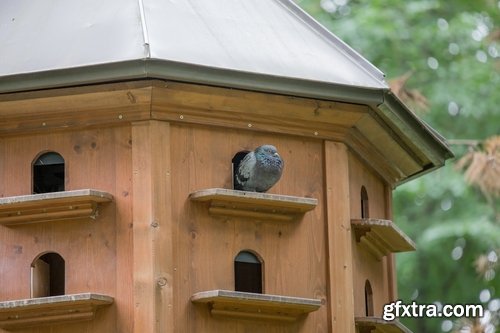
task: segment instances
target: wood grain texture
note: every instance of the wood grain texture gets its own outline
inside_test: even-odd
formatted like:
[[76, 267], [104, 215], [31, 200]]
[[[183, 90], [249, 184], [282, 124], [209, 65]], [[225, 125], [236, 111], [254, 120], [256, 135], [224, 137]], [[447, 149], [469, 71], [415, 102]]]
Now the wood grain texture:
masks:
[[88, 189], [57, 192], [30, 195], [9, 197], [0, 198], [0, 224], [13, 226], [30, 223], [50, 222], [60, 220], [83, 219], [96, 219], [98, 212], [98, 204], [111, 201], [113, 196], [105, 192]]
[[154, 118], [168, 120], [174, 122], [190, 123], [233, 128], [250, 129], [254, 131], [260, 131], [322, 138], [327, 137], [341, 140], [348, 128], [358, 120], [368, 109], [367, 107], [324, 101], [315, 101], [297, 97], [274, 95], [231, 89], [198, 86], [169, 82], [163, 87], [156, 87], [153, 91], [153, 103], [152, 114]]
[[[396, 258], [395, 254], [389, 254], [387, 258], [387, 278], [386, 278], [388, 286], [388, 291], [389, 301], [396, 301], [398, 298], [397, 283]], [[391, 220], [393, 219], [393, 214], [392, 197], [393, 195], [392, 190], [388, 184], [386, 184], [384, 189], [385, 191], [385, 217]]]
[[358, 243], [363, 236], [370, 241], [382, 252], [384, 257], [390, 253], [412, 251], [416, 249], [415, 243], [400, 229], [391, 221], [383, 219], [365, 218], [367, 219], [351, 219], [351, 225], [354, 230]]
[[423, 163], [419, 158], [413, 155], [409, 147], [404, 143], [398, 140], [394, 133], [383, 124], [378, 117], [371, 115], [364, 115], [356, 124], [357, 129], [366, 137], [368, 141], [373, 143], [378, 142], [384, 142], [384, 146], [383, 149], [379, 149], [380, 153], [384, 155], [394, 166], [396, 163], [404, 174], [412, 174], [421, 170]]
[[113, 298], [105, 295], [87, 293], [79, 294], [56, 296], [12, 301], [0, 302], [0, 328], [11, 330], [17, 330], [32, 327], [39, 327], [45, 325], [50, 325], [85, 320], [89, 320], [93, 319], [98, 308], [108, 305], [113, 304]]
[[300, 319], [309, 313], [318, 310], [322, 304], [320, 300], [277, 295], [248, 293], [223, 290], [214, 290], [210, 291], [205, 291], [194, 294], [190, 299], [194, 303], [207, 304], [212, 315], [232, 318], [247, 319], [257, 321], [270, 320], [291, 322]]
[[305, 123], [322, 123], [344, 127], [352, 126], [368, 111], [368, 107], [344, 103], [314, 100], [304, 98], [261, 93], [241, 90], [168, 82], [164, 86], [156, 85], [153, 91], [153, 116], [166, 112], [172, 112], [184, 111], [186, 115], [200, 111], [204, 114], [216, 115], [220, 114], [234, 121], [249, 116], [256, 116], [264, 122], [275, 123], [279, 121], [284, 121], [290, 124]]
[[355, 333], [354, 316], [354, 298], [352, 245], [353, 239], [350, 226], [350, 204], [351, 196], [349, 184], [349, 165], [347, 148], [344, 144], [326, 141], [324, 149], [325, 153], [325, 178], [327, 209], [328, 258], [329, 278], [329, 294], [331, 317], [331, 332]]
[[403, 172], [397, 165], [392, 165], [390, 160], [385, 157], [377, 148], [375, 143], [370, 142], [357, 128], [353, 128], [348, 133], [343, 141], [348, 145], [352, 152], [383, 179], [390, 184], [394, 184], [405, 175]]
[[64, 129], [95, 125], [102, 126], [112, 124], [122, 125], [126, 122], [150, 118], [151, 88], [150, 84], [139, 81], [130, 83], [96, 85], [87, 87], [55, 89], [41, 91], [7, 94], [0, 96], [0, 135], [16, 135], [38, 131], [44, 131], [58, 129]]
[[132, 179], [132, 147], [131, 126], [125, 126], [119, 131], [115, 131], [114, 135], [115, 149], [114, 147], [115, 172], [113, 181], [114, 195], [114, 204], [116, 208], [115, 218], [116, 234], [116, 275], [117, 279], [114, 297], [114, 302], [116, 309], [116, 332], [122, 332], [126, 333], [133, 332], [134, 314], [134, 307], [133, 270], [133, 218], [132, 211], [133, 207], [132, 202], [133, 198]]
[[[272, 333], [297, 332], [328, 332], [327, 319], [327, 307], [323, 306], [303, 319], [290, 323], [278, 323], [218, 318], [212, 317], [208, 308], [195, 306], [189, 301], [191, 296], [197, 292], [216, 289], [234, 290], [234, 258], [242, 250], [254, 251], [263, 261], [264, 279], [263, 284], [264, 294], [285, 295], [326, 300], [325, 246], [322, 179], [323, 170], [321, 141], [267, 133], [214, 128], [181, 124], [171, 125], [171, 136], [172, 174], [177, 175], [172, 180], [172, 218], [174, 222], [175, 258], [175, 316], [178, 327], [182, 327], [185, 332], [248, 332], [263, 331]], [[286, 164], [281, 180], [268, 192], [274, 194], [318, 198], [318, 206], [293, 223], [234, 217], [215, 217], [208, 214], [208, 203], [194, 202], [189, 199], [189, 193], [208, 188], [231, 188], [231, 160], [238, 151], [254, 148], [266, 142], [276, 146]]]
[[173, 283], [173, 267], [170, 206], [171, 199], [170, 184], [170, 132], [168, 123], [153, 121], [137, 122], [132, 125], [133, 205], [134, 277], [134, 332], [173, 332], [174, 327], [172, 299]]
[[[354, 286], [355, 316], [366, 316], [365, 299], [365, 295], [364, 290], [366, 281], [369, 281], [373, 292], [373, 303], [374, 315], [378, 316], [382, 316], [383, 305], [389, 301], [389, 287], [387, 257], [380, 253], [380, 261], [372, 253], [379, 250], [375, 247], [371, 249], [373, 242], [365, 241], [361, 243], [356, 242], [354, 233], [352, 234], [353, 240], [352, 247], [354, 271]], [[369, 214], [368, 218], [375, 219], [386, 219], [386, 199], [387, 192], [384, 180], [377, 175], [373, 170], [350, 152], [349, 158], [350, 210], [352, 219], [361, 219], [361, 189], [364, 185], [368, 196]]]
[[393, 321], [386, 321], [381, 318], [373, 317], [356, 317], [356, 326], [361, 328], [365, 328], [370, 330], [370, 332], [377, 333], [412, 333], [412, 331], [402, 324], [397, 320]]
[[192, 201], [209, 202], [210, 206], [208, 210], [213, 215], [218, 215], [230, 217], [245, 217], [265, 221], [293, 221], [298, 219], [305, 213], [315, 208], [317, 204], [317, 199], [273, 194], [243, 191], [228, 189], [215, 188], [211, 189], [206, 189], [193, 192], [188, 196]]
[[0, 284], [10, 288], [0, 288], [0, 300], [4, 301], [29, 298], [31, 286], [30, 277], [30, 267], [34, 259], [45, 252], [57, 252], [64, 258], [66, 270], [66, 294], [89, 292], [109, 295], [115, 298], [114, 304], [97, 312], [94, 320], [75, 324], [66, 324], [21, 330], [22, 333], [59, 333], [71, 331], [77, 333], [104, 332], [132, 332], [133, 315], [132, 280], [132, 244], [129, 235], [132, 221], [130, 216], [131, 208], [131, 158], [130, 129], [126, 126], [35, 134], [3, 137], [0, 141], [0, 161], [4, 161], [4, 172], [0, 173], [0, 197], [7, 197], [31, 194], [31, 163], [43, 151], [55, 151], [60, 153], [66, 161], [66, 187], [68, 191], [90, 188], [97, 188], [113, 195], [114, 201], [101, 206], [95, 220], [90, 219], [81, 223], [74, 221], [57, 221], [49, 223], [20, 225], [15, 228], [0, 226]]

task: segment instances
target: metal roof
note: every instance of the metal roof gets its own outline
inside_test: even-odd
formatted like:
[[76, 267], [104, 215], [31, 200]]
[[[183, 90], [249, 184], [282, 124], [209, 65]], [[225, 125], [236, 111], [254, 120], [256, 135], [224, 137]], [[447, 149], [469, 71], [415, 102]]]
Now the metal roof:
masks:
[[[169, 65], [175, 64], [208, 70], [221, 69], [239, 73], [262, 75], [373, 89], [387, 89], [383, 74], [362, 57], [306, 14], [289, 0], [219, 0], [215, 1], [193, 0], [70, 0], [33, 1], [29, 0], [3, 0], [0, 4], [0, 77], [4, 79], [0, 87], [0, 91], [22, 90], [19, 80], [21, 75], [36, 74], [24, 78], [40, 78], [44, 72], [47, 77], [54, 71], [82, 69], [92, 66], [122, 63], [127, 65], [112, 74], [118, 76], [148, 76], [146, 66], [152, 63], [160, 67], [165, 64], [164, 75], [169, 76]], [[52, 85], [61, 85], [55, 81], [57, 74], [52, 80]], [[134, 70], [141, 63], [143, 68]]]

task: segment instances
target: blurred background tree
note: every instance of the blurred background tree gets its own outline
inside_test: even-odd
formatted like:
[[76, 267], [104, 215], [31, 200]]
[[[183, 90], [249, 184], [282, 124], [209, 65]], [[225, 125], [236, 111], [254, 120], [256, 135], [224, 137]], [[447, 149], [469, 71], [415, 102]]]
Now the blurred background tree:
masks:
[[397, 255], [399, 297], [405, 302], [446, 304], [465, 303], [482, 304], [487, 311], [485, 317], [478, 319], [400, 319], [405, 324], [416, 333], [431, 332], [500, 332], [500, 73], [500, 0], [296, 0], [297, 4], [384, 72], [393, 91], [422, 118], [449, 140], [457, 159], [448, 163], [446, 167], [398, 187], [394, 197], [395, 222], [417, 243], [418, 251]]

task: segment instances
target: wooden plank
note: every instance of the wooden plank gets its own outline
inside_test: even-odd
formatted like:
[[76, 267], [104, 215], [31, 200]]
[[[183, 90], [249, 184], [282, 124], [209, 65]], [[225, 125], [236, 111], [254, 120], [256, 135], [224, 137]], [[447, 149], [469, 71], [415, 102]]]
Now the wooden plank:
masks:
[[393, 163], [378, 150], [377, 143], [370, 142], [358, 128], [352, 128], [342, 141], [346, 143], [359, 158], [364, 161], [366, 166], [372, 169], [379, 177], [383, 179], [392, 186], [405, 177], [404, 173], [397, 165]]
[[163, 87], [157, 86], [153, 89], [152, 110], [152, 118], [174, 122], [191, 123], [213, 126], [236, 128], [257, 131], [288, 134], [337, 140], [341, 140], [350, 126], [368, 111], [368, 107], [334, 102], [313, 100], [288, 96], [272, 95], [240, 90], [167, 82]]
[[4, 329], [8, 330], [14, 330], [34, 328], [38, 328], [42, 326], [49, 325], [57, 325], [67, 323], [74, 323], [84, 321], [90, 321], [94, 319], [95, 313], [87, 307], [78, 307], [71, 310], [74, 311], [71, 315], [62, 314], [45, 315], [41, 317], [37, 317], [22, 319], [13, 320], [7, 323], [2, 324]]
[[314, 209], [316, 206], [318, 201], [314, 198], [299, 197], [295, 196], [263, 193], [217, 188], [213, 188], [211, 189], [200, 190], [190, 194], [190, 199], [196, 201], [225, 201], [237, 203], [245, 203], [259, 205], [264, 205], [279, 208], [281, 207], [294, 209], [300, 212], [305, 212]]
[[312, 210], [317, 204], [317, 199], [292, 196], [252, 192], [218, 188], [213, 188], [193, 192], [188, 196], [192, 201], [210, 202], [209, 212], [214, 215], [242, 217], [246, 217], [264, 220], [279, 221], [291, 221], [308, 211]]
[[3, 316], [8, 312], [14, 312], [26, 310], [30, 310], [57, 307], [61, 306], [66, 309], [72, 305], [88, 304], [93, 305], [107, 305], [113, 303], [113, 298], [109, 296], [95, 293], [81, 293], [77, 294], [73, 294], [38, 298], [34, 298], [19, 300], [6, 301], [0, 302], [0, 312]]
[[362, 236], [359, 241], [359, 242], [363, 247], [364, 249], [370, 253], [379, 261], [386, 255], [383, 248], [378, 247], [371, 241], [366, 237]]
[[[397, 282], [397, 278], [396, 263], [395, 254], [391, 253], [387, 256], [387, 270], [386, 284], [388, 288], [388, 301], [395, 301], [398, 299]], [[391, 221], [393, 216], [392, 197], [392, 190], [387, 184], [384, 186], [385, 208], [385, 217]]]
[[367, 219], [352, 219], [351, 224], [356, 234], [358, 239], [367, 234], [373, 233], [370, 239], [374, 245], [380, 247], [382, 252], [399, 252], [414, 251], [416, 247], [415, 243], [400, 229], [390, 220], [369, 218]]
[[134, 123], [132, 127], [133, 200], [134, 282], [134, 332], [173, 332], [173, 248], [171, 235], [170, 198], [170, 156], [169, 152], [170, 140], [170, 132], [168, 123], [153, 121]]
[[116, 321], [116, 332], [133, 332], [134, 318], [134, 297], [133, 278], [134, 259], [133, 244], [133, 200], [132, 179], [133, 174], [132, 169], [132, 149], [131, 126], [125, 126], [120, 131], [116, 131], [114, 135], [114, 140], [115, 144], [113, 153], [115, 157], [114, 187], [116, 212], [114, 216], [116, 230], [115, 234], [116, 240], [116, 281], [115, 285]]
[[128, 81], [112, 83], [95, 84], [91, 85], [70, 87], [65, 87], [48, 89], [27, 91], [16, 92], [0, 94], [0, 103], [11, 101], [23, 101], [41, 98], [76, 95], [81, 94], [89, 94], [97, 92], [110, 91], [129, 90], [145, 88], [158, 83], [158, 80], [138, 80], [134, 81]]
[[113, 196], [107, 192], [91, 189], [82, 189], [80, 190], [76, 190], [56, 192], [18, 196], [6, 197], [0, 198], [0, 209], [6, 209], [11, 208], [16, 209], [26, 207], [41, 206], [45, 206], [58, 203], [70, 204], [84, 200], [89, 200], [97, 202], [108, 202], [112, 200]]
[[327, 209], [328, 258], [329, 285], [328, 296], [330, 312], [330, 326], [329, 331], [336, 332], [355, 333], [354, 315], [353, 264], [350, 221], [349, 182], [348, 153], [345, 144], [326, 141], [324, 146], [325, 152], [325, 178]]
[[154, 261], [153, 234], [151, 225], [153, 220], [152, 203], [153, 199], [151, 191], [152, 187], [151, 162], [151, 151], [150, 122], [139, 122], [132, 124], [132, 168], [133, 172], [132, 179], [132, 186], [133, 198], [132, 202], [133, 210], [133, 253], [134, 260], [133, 271], [134, 305], [134, 328], [133, 332], [156, 332], [155, 292], [156, 288], [154, 281]]
[[113, 197], [111, 194], [101, 191], [90, 189], [77, 190], [38, 194], [18, 196], [0, 198], [0, 224], [11, 226], [29, 223], [35, 223], [53, 221], [72, 218], [95, 218], [97, 213], [97, 204], [111, 201]]
[[153, 105], [153, 109], [152, 118], [171, 122], [175, 122], [213, 126], [224, 128], [232, 128], [254, 132], [264, 132], [293, 135], [315, 138], [326, 138], [332, 140], [343, 141], [350, 127], [314, 121], [302, 121], [290, 120], [281, 116], [275, 116], [266, 118], [255, 114], [232, 114], [228, 112], [213, 110], [209, 112], [205, 110], [174, 108], [166, 108], [161, 106]]
[[156, 284], [156, 295], [155, 299], [156, 317], [156, 326], [157, 332], [166, 333], [173, 333], [175, 328], [173, 299], [174, 295], [174, 239], [172, 234], [173, 224], [171, 208], [172, 195], [171, 174], [171, 155], [170, 151], [171, 143], [170, 123], [158, 121], [152, 121], [150, 127], [151, 142], [152, 178], [153, 182], [152, 187], [152, 198], [153, 220], [152, 225], [154, 229], [154, 280]]
[[86, 87], [47, 90], [40, 92], [9, 94], [0, 98], [0, 134], [17, 134], [39, 130], [44, 130], [60, 128], [108, 124], [119, 124], [125, 121], [133, 121], [150, 118], [151, 87], [140, 84], [124, 84], [119, 85], [115, 84]]
[[210, 303], [218, 301], [219, 302], [233, 302], [241, 304], [254, 305], [283, 306], [297, 309], [306, 312], [310, 312], [318, 309], [321, 305], [321, 300], [306, 298], [289, 296], [266, 294], [251, 293], [225, 290], [212, 290], [210, 291], [198, 292], [191, 297], [191, 301], [195, 303]]
[[393, 321], [387, 321], [377, 317], [355, 317], [356, 327], [371, 329], [371, 332], [376, 333], [412, 333], [412, 331], [402, 324], [397, 320]]
[[109, 305], [113, 303], [113, 298], [105, 295], [90, 293], [84, 293], [82, 294], [77, 294], [47, 297], [0, 302], [0, 328], [9, 329], [20, 329], [30, 327], [38, 327], [45, 324], [53, 324], [71, 321], [89, 320], [93, 318], [97, 309], [103, 306]]
[[158, 112], [183, 109], [187, 112], [191, 110], [201, 110], [209, 116], [215, 111], [224, 111], [237, 117], [247, 114], [252, 114], [262, 118], [276, 119], [281, 118], [290, 121], [326, 123], [343, 126], [351, 126], [361, 118], [368, 111], [368, 107], [364, 106], [345, 103], [315, 100], [297, 97], [269, 94], [240, 90], [172, 82], [168, 82], [164, 87], [156, 86], [153, 90], [153, 113]]
[[398, 165], [398, 168], [406, 175], [411, 175], [421, 170], [423, 165], [421, 161], [413, 154], [400, 138], [393, 137], [391, 131], [387, 130], [383, 125], [378, 122], [376, 118], [372, 115], [367, 114], [358, 121], [355, 126], [367, 138], [369, 142], [377, 143], [379, 152], [393, 164]]
[[213, 290], [196, 293], [191, 298], [192, 303], [198, 303], [209, 304], [211, 313], [215, 315], [258, 320], [269, 320], [294, 321], [306, 314], [315, 311], [319, 309], [321, 305], [321, 300], [277, 295], [261, 294], [221, 290]]

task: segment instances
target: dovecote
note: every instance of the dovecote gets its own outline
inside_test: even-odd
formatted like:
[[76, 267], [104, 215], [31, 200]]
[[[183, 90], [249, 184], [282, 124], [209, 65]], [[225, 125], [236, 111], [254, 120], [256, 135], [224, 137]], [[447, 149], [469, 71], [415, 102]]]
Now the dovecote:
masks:
[[[360, 333], [369, 330], [406, 332], [400, 324], [381, 321], [382, 305], [397, 298], [394, 253], [413, 249], [413, 243], [396, 225], [391, 213], [392, 188], [443, 165], [451, 153], [443, 139], [417, 117], [389, 91], [384, 74], [288, 0], [153, 1], [149, 0], [67, 1], [54, 6], [40, 6], [29, 0], [16, 0], [0, 10], [0, 193], [0, 333], [14, 331], [22, 333], [107, 332], [133, 333], [154, 332], [329, 332]], [[245, 152], [264, 144], [275, 145], [286, 164], [280, 181], [265, 194], [234, 190], [233, 170]]]

